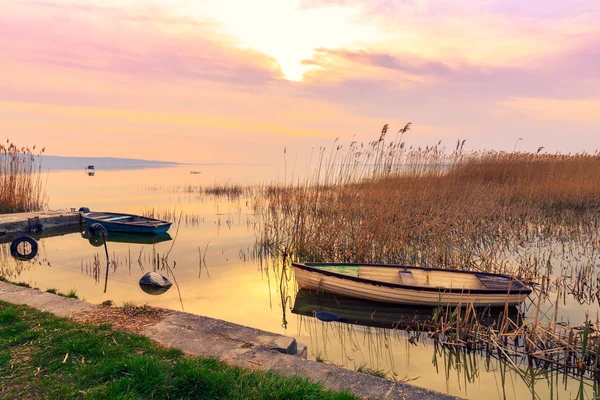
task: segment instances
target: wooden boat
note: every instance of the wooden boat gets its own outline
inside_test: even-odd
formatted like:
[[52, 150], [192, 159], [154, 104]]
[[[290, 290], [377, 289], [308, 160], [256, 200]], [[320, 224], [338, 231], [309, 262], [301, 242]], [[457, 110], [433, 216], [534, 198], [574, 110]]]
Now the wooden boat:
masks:
[[431, 306], [441, 305], [456, 306], [470, 304], [485, 306], [517, 305], [524, 301], [532, 291], [517, 279], [506, 275], [498, 274], [393, 265], [375, 264], [302, 263], [293, 263], [296, 280], [300, 288], [308, 289], [367, 300], [390, 303], [426, 305]]
[[82, 212], [82, 217], [89, 226], [95, 223], [98, 223], [105, 227], [108, 232], [117, 232], [141, 234], [150, 234], [157, 235], [167, 232], [171, 226], [170, 222], [160, 220], [136, 215], [105, 212]]
[[[407, 328], [428, 327], [436, 314], [452, 311], [454, 307], [449, 308], [433, 306], [412, 305], [406, 304], [402, 305], [380, 302], [376, 302], [304, 289], [300, 289], [297, 294], [291, 312], [295, 314], [319, 318], [319, 313], [330, 313], [337, 316], [337, 321], [350, 324], [370, 327], [403, 329]], [[504, 305], [500, 307], [482, 307], [476, 309], [477, 321], [484, 326], [490, 326], [502, 320], [501, 316], [505, 313], [514, 321], [524, 318], [515, 305], [507, 308]]]

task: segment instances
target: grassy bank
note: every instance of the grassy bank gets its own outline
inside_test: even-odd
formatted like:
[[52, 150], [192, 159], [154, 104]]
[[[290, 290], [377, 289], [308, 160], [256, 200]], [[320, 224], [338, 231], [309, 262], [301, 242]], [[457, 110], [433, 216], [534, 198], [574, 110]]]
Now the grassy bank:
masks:
[[12, 143], [7, 141], [6, 145], [0, 143], [0, 214], [42, 210], [46, 206], [47, 200], [42, 183], [41, 174], [41, 156], [43, 150], [35, 155], [35, 146], [32, 148], [25, 147], [19, 148]]
[[143, 336], [113, 330], [107, 325], [80, 324], [23, 306], [0, 302], [0, 398], [7, 399], [19, 398], [24, 399], [54, 398], [69, 399], [81, 398], [114, 399], [314, 399], [354, 399], [352, 395], [330, 392], [304, 379], [283, 377], [269, 372], [254, 372], [232, 367], [213, 359], [203, 359], [186, 357], [180, 352], [159, 347]]

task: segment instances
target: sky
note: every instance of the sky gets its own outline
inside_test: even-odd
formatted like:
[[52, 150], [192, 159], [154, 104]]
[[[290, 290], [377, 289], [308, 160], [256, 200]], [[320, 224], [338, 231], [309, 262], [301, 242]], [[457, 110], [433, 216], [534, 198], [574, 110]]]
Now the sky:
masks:
[[413, 127], [405, 137], [407, 145], [424, 146], [440, 142], [452, 150], [457, 140], [466, 140], [465, 148], [534, 151], [543, 146], [547, 152], [593, 152], [600, 148], [600, 13], [599, 0], [404, 0], [250, 0], [13, 0], [0, 2], [0, 136], [20, 146], [45, 146], [48, 155], [128, 157], [186, 162], [262, 163], [306, 155], [321, 147], [358, 140], [366, 142], [377, 139], [384, 123], [394, 131], [412, 121]]

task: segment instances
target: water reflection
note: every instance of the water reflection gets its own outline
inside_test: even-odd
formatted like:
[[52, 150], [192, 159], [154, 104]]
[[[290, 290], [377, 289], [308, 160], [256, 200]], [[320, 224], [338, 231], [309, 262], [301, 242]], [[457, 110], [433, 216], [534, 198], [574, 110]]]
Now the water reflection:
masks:
[[[428, 386], [441, 377], [447, 394], [457, 390], [463, 395], [467, 395], [492, 375], [499, 398], [521, 398], [525, 387], [532, 399], [550, 398], [555, 399], [561, 398], [565, 392], [576, 393], [576, 398], [581, 399], [599, 395], [598, 381], [582, 375], [579, 371], [531, 357], [528, 362], [518, 353], [519, 343], [506, 331], [495, 339], [509, 342], [506, 348], [469, 345], [469, 341], [449, 341], [439, 329], [439, 308], [373, 302], [302, 289], [297, 292], [292, 313], [299, 315], [299, 331], [309, 336], [311, 353], [315, 359], [353, 369], [402, 381], [416, 380], [416, 384]], [[483, 308], [477, 312], [477, 322], [493, 329], [500, 329], [505, 316], [514, 321], [524, 317], [517, 307], [508, 308]], [[398, 363], [399, 359], [407, 365], [419, 365], [413, 358], [422, 359], [428, 355], [437, 374], [428, 378], [427, 382], [418, 382], [423, 377], [398, 374], [403, 368]], [[338, 317], [336, 322], [324, 322], [317, 317], [320, 312], [327, 312]]]
[[[431, 331], [423, 330], [435, 315], [435, 308], [396, 306], [392, 304], [370, 302], [301, 290], [297, 294], [292, 312], [298, 315], [299, 334], [308, 336], [310, 353], [315, 360], [401, 381], [408, 381], [419, 386], [432, 387], [447, 393], [456, 393], [469, 398], [497, 397], [503, 399], [529, 397], [533, 399], [559, 399], [571, 392], [571, 398], [583, 399], [598, 395], [597, 383], [576, 374], [549, 365], [545, 368], [537, 362], [523, 364], [510, 354], [492, 349], [490, 353], [432, 339]], [[489, 309], [480, 314], [482, 324], [493, 326], [502, 319], [502, 309]], [[323, 322], [316, 318], [315, 314], [322, 311], [334, 313], [342, 319], [335, 322]], [[423, 360], [429, 360], [436, 374], [429, 373], [422, 366]], [[508, 312], [516, 319], [519, 313], [516, 308]]]
[[[296, 296], [292, 313], [309, 316], [314, 316], [320, 312], [329, 312], [339, 317], [341, 322], [357, 325], [393, 329], [409, 329], [433, 328], [433, 320], [439, 316], [440, 308], [432, 307], [396, 304], [368, 301], [304, 289], [300, 289]], [[504, 307], [485, 307], [477, 310], [477, 319], [479, 323], [488, 326], [495, 324], [503, 318], [504, 312], [508, 311], [508, 317], [515, 321], [522, 317], [517, 307], [508, 307], [506, 311]], [[447, 311], [442, 308], [442, 312]]]
[[[165, 233], [157, 235], [137, 235], [133, 234], [109, 232], [106, 238], [106, 242], [130, 243], [141, 244], [154, 244], [172, 240], [172, 238], [169, 233]], [[98, 235], [91, 234], [89, 230], [81, 231], [81, 237], [87, 239], [93, 247], [100, 247], [103, 243]]]

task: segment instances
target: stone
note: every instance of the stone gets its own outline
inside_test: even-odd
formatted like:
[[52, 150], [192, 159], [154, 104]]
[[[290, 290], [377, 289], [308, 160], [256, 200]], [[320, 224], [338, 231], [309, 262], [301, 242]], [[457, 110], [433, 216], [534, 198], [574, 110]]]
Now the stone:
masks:
[[156, 272], [148, 272], [142, 276], [139, 282], [141, 289], [145, 292], [149, 294], [156, 295], [164, 293], [169, 289], [172, 285], [168, 278]]
[[285, 336], [281, 336], [276, 338], [273, 342], [274, 346], [273, 348], [278, 352], [291, 355], [295, 355], [297, 352], [297, 343], [295, 339], [290, 337]]

